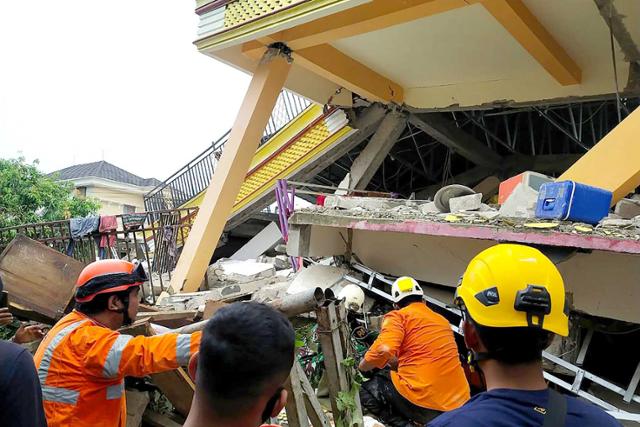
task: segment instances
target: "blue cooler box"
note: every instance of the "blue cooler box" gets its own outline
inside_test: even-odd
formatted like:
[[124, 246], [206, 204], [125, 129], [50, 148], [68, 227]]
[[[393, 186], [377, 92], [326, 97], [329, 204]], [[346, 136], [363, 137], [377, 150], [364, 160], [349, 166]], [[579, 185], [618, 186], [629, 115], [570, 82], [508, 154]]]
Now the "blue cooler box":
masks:
[[600, 220], [608, 215], [612, 198], [612, 192], [602, 189], [570, 181], [565, 181], [561, 182], [551, 182], [542, 184], [540, 188], [536, 209], [536, 217], [541, 218], [566, 220], [570, 221], [597, 224]]

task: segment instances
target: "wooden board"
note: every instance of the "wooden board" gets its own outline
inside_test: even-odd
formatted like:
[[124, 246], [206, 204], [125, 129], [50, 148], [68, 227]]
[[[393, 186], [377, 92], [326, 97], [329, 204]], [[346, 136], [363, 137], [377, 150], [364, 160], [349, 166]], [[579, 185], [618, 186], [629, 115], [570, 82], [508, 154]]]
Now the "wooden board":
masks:
[[76, 280], [84, 266], [84, 264], [55, 250], [22, 235], [18, 235], [5, 249], [0, 256], [0, 272], [5, 288], [9, 293], [10, 302], [17, 304], [28, 310], [38, 313], [53, 322], [62, 317], [70, 303], [74, 294]]

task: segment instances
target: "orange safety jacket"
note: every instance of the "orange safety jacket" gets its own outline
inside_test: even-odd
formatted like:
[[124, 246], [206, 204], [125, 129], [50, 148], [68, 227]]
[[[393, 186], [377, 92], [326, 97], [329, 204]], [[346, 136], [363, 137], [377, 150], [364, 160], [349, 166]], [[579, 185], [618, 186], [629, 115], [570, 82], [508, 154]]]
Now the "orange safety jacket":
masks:
[[391, 378], [395, 388], [402, 396], [417, 406], [442, 411], [449, 411], [462, 405], [470, 398], [470, 390], [461, 364], [455, 339], [449, 323], [445, 318], [431, 310], [424, 303], [416, 302], [401, 309], [389, 312], [384, 318], [380, 334], [365, 355], [365, 360], [381, 370], [393, 356], [398, 358], [398, 370], [391, 372]]
[[200, 331], [190, 335], [170, 333], [149, 337], [124, 335], [103, 326], [81, 313], [74, 310], [59, 321], [50, 331], [40, 345], [35, 355], [35, 361], [42, 388], [45, 413], [49, 427], [73, 427], [126, 426], [126, 405], [124, 389], [124, 376], [142, 377], [149, 374], [171, 370], [188, 363], [190, 356], [198, 350], [201, 336]]

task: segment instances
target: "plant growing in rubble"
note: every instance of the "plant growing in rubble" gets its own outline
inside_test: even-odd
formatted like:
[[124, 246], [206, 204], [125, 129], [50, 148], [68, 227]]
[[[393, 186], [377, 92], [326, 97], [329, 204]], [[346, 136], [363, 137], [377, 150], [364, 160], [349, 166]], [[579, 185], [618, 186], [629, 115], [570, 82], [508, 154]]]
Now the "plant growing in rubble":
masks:
[[90, 214], [96, 213], [100, 206], [95, 199], [77, 197], [73, 193], [73, 183], [57, 181], [54, 176], [47, 175], [38, 170], [38, 160], [28, 164], [23, 157], [15, 159], [0, 159], [0, 228], [29, 223], [59, 220], [79, 216], [83, 217]]

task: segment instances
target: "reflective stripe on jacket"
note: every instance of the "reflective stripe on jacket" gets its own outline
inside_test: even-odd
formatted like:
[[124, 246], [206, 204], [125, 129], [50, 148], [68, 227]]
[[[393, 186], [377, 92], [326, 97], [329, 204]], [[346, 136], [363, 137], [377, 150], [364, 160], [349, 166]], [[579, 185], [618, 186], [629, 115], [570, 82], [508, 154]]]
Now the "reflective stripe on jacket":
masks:
[[102, 326], [83, 314], [73, 311], [60, 320], [50, 331], [40, 345], [35, 355], [35, 361], [42, 387], [45, 412], [49, 427], [69, 427], [126, 426], [126, 404], [124, 390], [124, 376], [141, 377], [150, 374], [174, 369], [187, 363], [192, 354], [198, 350], [201, 333], [183, 335], [170, 333], [151, 337], [124, 335]]
[[401, 395], [414, 404], [421, 407], [443, 411], [455, 409], [465, 403], [470, 398], [470, 390], [460, 360], [454, 336], [448, 321], [421, 302], [415, 302], [401, 309], [392, 311], [385, 315], [379, 336], [365, 355], [365, 360], [378, 368], [383, 368], [392, 357], [398, 357], [398, 370], [391, 372], [391, 378], [396, 389]]

